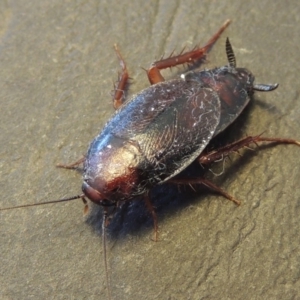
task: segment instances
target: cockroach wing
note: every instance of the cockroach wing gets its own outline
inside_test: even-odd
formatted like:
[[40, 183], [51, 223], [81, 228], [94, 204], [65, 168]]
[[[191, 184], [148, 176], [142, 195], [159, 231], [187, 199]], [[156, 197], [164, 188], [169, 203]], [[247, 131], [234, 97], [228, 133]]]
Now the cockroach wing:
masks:
[[153, 85], [134, 96], [118, 110], [111, 120], [107, 123], [98, 139], [107, 135], [114, 136], [124, 141], [128, 141], [137, 147], [144, 158], [140, 168], [146, 178], [153, 177], [153, 182], [160, 183], [176, 175], [191, 163], [201, 153], [213, 136], [216, 128], [220, 120], [220, 101], [217, 93], [210, 88], [205, 87], [198, 82], [179, 79], [175, 79]]
[[220, 120], [220, 103], [218, 95], [212, 89], [195, 86], [185, 91], [181, 90], [182, 94], [176, 98], [170, 106], [159, 114], [147, 129], [147, 132], [136, 136], [135, 140], [137, 141], [144, 154], [153, 167], [152, 172], [158, 180], [162, 183], [179, 173], [195, 160], [204, 149], [212, 138], [216, 128]]

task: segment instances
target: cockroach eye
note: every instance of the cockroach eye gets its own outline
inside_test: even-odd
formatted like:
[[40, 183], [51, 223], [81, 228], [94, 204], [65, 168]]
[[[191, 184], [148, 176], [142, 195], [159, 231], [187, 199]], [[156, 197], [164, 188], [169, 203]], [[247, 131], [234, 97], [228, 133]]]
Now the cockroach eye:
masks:
[[100, 192], [99, 192], [93, 188], [85, 181], [84, 181], [82, 185], [82, 191], [87, 198], [88, 198], [93, 202], [100, 205], [103, 200], [103, 196], [101, 196]]

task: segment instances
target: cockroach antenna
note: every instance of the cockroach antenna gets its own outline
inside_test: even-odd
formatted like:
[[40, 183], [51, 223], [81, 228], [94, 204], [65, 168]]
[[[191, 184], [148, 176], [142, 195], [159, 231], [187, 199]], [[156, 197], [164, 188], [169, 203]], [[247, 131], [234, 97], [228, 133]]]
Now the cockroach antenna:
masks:
[[78, 195], [66, 198], [55, 200], [48, 201], [35, 203], [27, 204], [16, 206], [8, 207], [4, 208], [0, 208], [0, 211], [9, 210], [20, 208], [23, 208], [36, 206], [48, 204], [52, 204], [64, 202], [75, 200], [81, 198], [85, 205], [85, 212], [87, 209], [87, 202], [84, 196], [84, 194], [80, 194], [82, 195]]
[[108, 300], [111, 300], [112, 298], [111, 293], [111, 289], [109, 273], [107, 260], [106, 241], [106, 229], [108, 221], [108, 209], [107, 207], [103, 207], [103, 212], [102, 231], [102, 235], [103, 253], [103, 257], [105, 269], [106, 276], [106, 280], [107, 292]]

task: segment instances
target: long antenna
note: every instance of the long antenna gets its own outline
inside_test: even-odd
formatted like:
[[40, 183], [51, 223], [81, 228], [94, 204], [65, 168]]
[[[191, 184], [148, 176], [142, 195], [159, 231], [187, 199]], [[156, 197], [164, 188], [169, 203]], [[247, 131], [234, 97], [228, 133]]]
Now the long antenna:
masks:
[[108, 209], [105, 207], [103, 207], [103, 215], [102, 230], [102, 234], [103, 252], [103, 256], [105, 268], [106, 278], [107, 291], [108, 295], [108, 299], [110, 300], [112, 299], [111, 290], [110, 279], [108, 269], [107, 259], [106, 246], [106, 230], [108, 213]]
[[51, 204], [65, 202], [70, 201], [81, 198], [84, 202], [86, 202], [84, 198], [84, 194], [79, 195], [73, 196], [72, 197], [55, 200], [43, 202], [27, 204], [23, 205], [16, 206], [4, 208], [0, 208], [0, 211], [9, 210], [13, 209], [29, 207], [43, 205], [47, 204]]

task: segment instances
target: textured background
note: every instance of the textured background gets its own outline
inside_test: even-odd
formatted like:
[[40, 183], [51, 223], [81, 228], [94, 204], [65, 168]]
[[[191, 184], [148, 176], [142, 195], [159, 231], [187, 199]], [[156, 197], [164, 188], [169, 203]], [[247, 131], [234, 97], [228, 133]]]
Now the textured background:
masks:
[[[132, 1], [127, 5], [114, 1], [39, 1], [0, 1], [0, 77], [1, 129], [0, 133], [1, 185], [1, 207], [55, 199], [80, 193], [81, 179], [78, 172], [56, 169], [55, 164], [59, 162], [73, 162], [86, 152], [89, 143], [113, 113], [110, 94], [119, 67], [112, 45], [117, 42], [127, 62], [132, 80], [130, 94], [149, 85], [142, 67], [147, 68], [151, 62], [162, 54], [200, 43], [204, 44], [228, 17], [234, 21], [210, 53], [208, 67], [226, 64], [224, 47], [225, 36], [230, 36], [237, 58], [238, 66], [249, 68], [261, 83], [280, 82], [280, 87], [275, 92], [255, 95], [255, 102], [230, 136], [231, 138], [264, 132], [266, 136], [292, 137], [300, 140], [299, 62], [300, 58], [300, 8], [295, 1], [230, 1], [221, 3], [216, 1], [149, 1], [147, 5], [140, 1]], [[163, 189], [155, 193], [158, 199], [160, 235], [159, 243], [152, 242], [152, 224], [141, 202], [134, 205], [114, 220], [108, 245], [108, 253], [114, 299], [292, 299], [300, 298], [300, 257], [299, 244], [300, 206], [299, 169], [300, 149], [294, 146], [279, 146], [248, 155], [244, 159], [226, 163], [225, 174], [215, 179], [217, 183], [244, 202], [239, 208], [216, 195]], [[86, 224], [82, 217], [82, 202], [74, 201], [70, 203], [0, 212], [1, 258], [0, 299], [102, 299], [106, 297], [105, 278], [99, 222], [91, 218], [93, 225]], [[164, 73], [168, 77], [177, 73], [175, 68]]]

